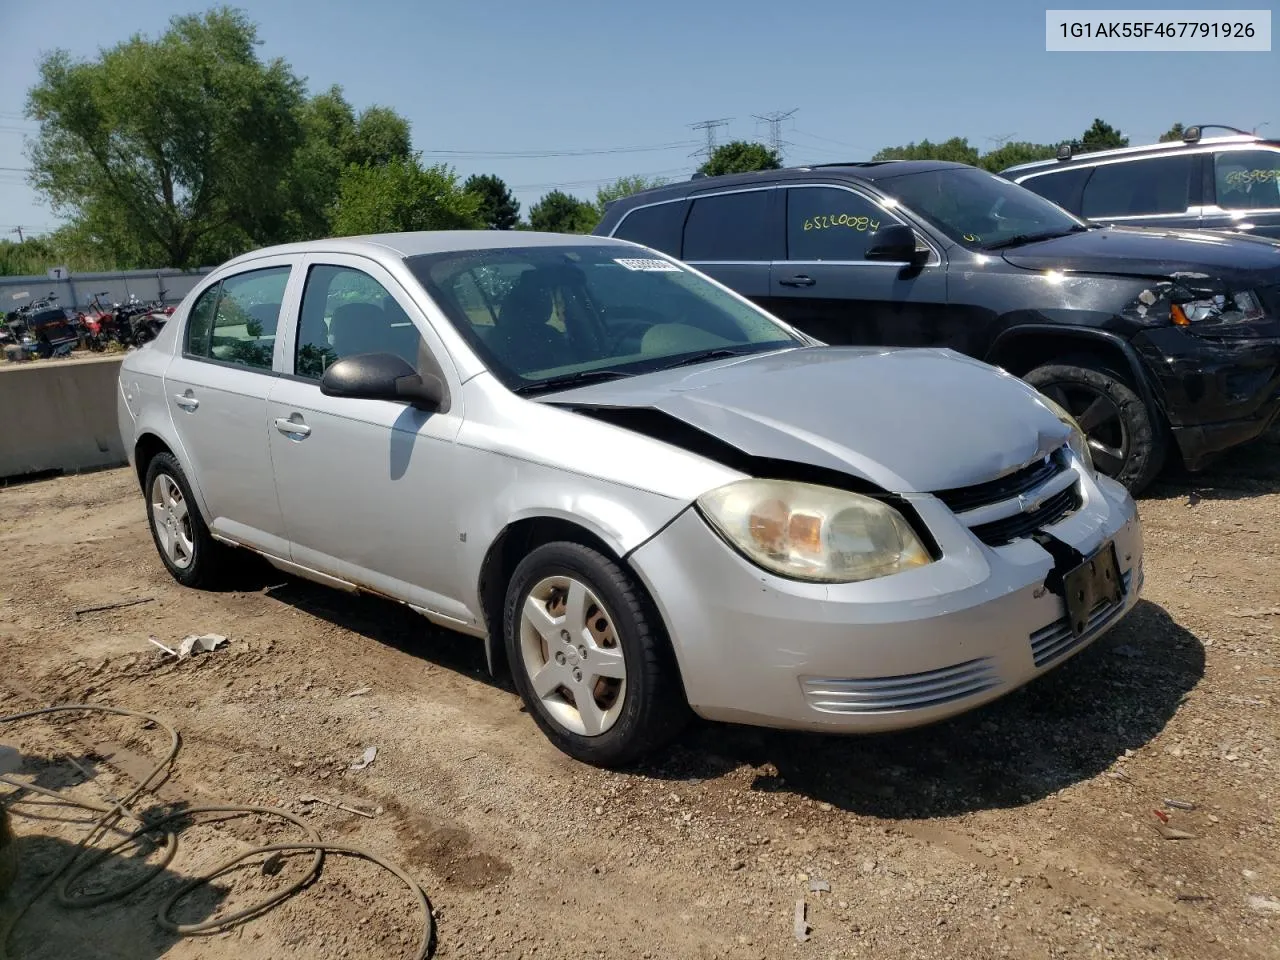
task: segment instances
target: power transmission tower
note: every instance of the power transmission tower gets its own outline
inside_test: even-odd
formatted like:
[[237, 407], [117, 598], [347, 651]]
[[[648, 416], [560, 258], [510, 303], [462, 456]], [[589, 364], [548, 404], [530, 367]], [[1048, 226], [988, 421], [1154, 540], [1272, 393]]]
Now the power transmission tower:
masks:
[[718, 118], [689, 125], [692, 129], [705, 131], [706, 139], [706, 145], [693, 152], [691, 156], [704, 155], [709, 159], [717, 147], [716, 130], [720, 127], [726, 126], [732, 118]]
[[788, 111], [777, 111], [764, 115], [753, 115], [754, 119], [769, 125], [769, 142], [772, 150], [781, 158], [783, 147], [789, 145], [781, 137], [781, 126], [783, 122], [793, 116], [800, 108], [794, 108]]
[[1009, 134], [1005, 134], [989, 136], [985, 139], [996, 144], [997, 148], [1000, 148], [1007, 144], [1017, 133], [1011, 133]]

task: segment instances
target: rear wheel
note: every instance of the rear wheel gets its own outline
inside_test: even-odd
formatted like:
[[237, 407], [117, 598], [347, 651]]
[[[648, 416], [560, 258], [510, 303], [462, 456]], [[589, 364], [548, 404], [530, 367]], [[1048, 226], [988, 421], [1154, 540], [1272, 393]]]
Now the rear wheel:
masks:
[[149, 524], [156, 547], [163, 563], [175, 580], [186, 586], [200, 588], [214, 587], [222, 578], [229, 549], [212, 538], [194, 501], [190, 486], [177, 460], [168, 451], [154, 455], [148, 466], [144, 483], [146, 493]]
[[655, 609], [633, 578], [613, 561], [594, 550], [576, 543], [556, 542], [535, 549], [518, 565], [507, 590], [504, 614], [506, 648], [515, 685], [542, 732], [562, 751], [580, 761], [603, 766], [621, 766], [662, 745], [679, 731], [689, 715], [674, 658]]
[[1086, 434], [1094, 462], [1099, 471], [1121, 482], [1134, 494], [1141, 492], [1160, 472], [1167, 454], [1166, 434], [1158, 412], [1151, 410], [1123, 377], [1092, 358], [1077, 359], [1044, 365], [1029, 372], [1024, 379], [1073, 415]]

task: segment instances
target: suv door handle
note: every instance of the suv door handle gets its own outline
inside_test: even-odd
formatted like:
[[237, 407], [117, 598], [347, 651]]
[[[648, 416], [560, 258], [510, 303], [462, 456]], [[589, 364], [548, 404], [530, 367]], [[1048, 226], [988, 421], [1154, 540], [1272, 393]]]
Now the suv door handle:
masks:
[[187, 393], [174, 395], [174, 402], [180, 407], [189, 411], [194, 411], [199, 405], [199, 400], [192, 395], [190, 391], [185, 392]]
[[782, 285], [796, 287], [807, 286], [811, 286], [815, 285], [816, 281], [807, 275], [798, 275], [777, 281]]
[[276, 418], [274, 422], [277, 429], [282, 433], [293, 437], [304, 438], [310, 435], [311, 431], [311, 427], [305, 424], [300, 418], [296, 420], [289, 418]]

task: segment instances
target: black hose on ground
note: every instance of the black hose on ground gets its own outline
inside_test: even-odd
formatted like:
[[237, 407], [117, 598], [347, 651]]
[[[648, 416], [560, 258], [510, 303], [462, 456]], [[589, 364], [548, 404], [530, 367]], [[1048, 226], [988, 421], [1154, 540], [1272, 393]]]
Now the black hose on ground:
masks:
[[[185, 883], [158, 908], [156, 921], [163, 930], [182, 936], [206, 934], [258, 917], [318, 878], [326, 852], [362, 858], [380, 866], [401, 880], [416, 898], [423, 915], [423, 933], [411, 960], [426, 960], [434, 951], [436, 935], [431, 905], [423, 888], [400, 867], [365, 848], [323, 842], [313, 828], [295, 815], [280, 808], [234, 805], [192, 806], [147, 823], [130, 806], [162, 778], [179, 753], [181, 741], [176, 729], [157, 717], [137, 711], [103, 705], [65, 704], [0, 717], [0, 725], [65, 712], [95, 712], [139, 719], [155, 725], [169, 734], [169, 748], [128, 796], [105, 804], [73, 797], [0, 774], [0, 782], [100, 814], [69, 855], [10, 916], [0, 931], [0, 960], [8, 960], [7, 945], [17, 925], [34, 904], [56, 884], [58, 902], [68, 909], [83, 909], [119, 900], [146, 885], [166, 868], [177, 853], [178, 831], [160, 828], [204, 814], [257, 815], [279, 817], [299, 827], [306, 836], [305, 842], [264, 845], [245, 851]], [[170, 915], [177, 902], [253, 856], [305, 851], [314, 852], [310, 868], [302, 877], [258, 903], [234, 913], [195, 924], [177, 924]], [[72, 897], [70, 887], [109, 856], [156, 832], [163, 832], [164, 844], [159, 861], [148, 873], [125, 886], [87, 897]], [[83, 855], [122, 818], [144, 824], [111, 846], [98, 848], [82, 860]], [[13, 851], [11, 843], [0, 854]]]

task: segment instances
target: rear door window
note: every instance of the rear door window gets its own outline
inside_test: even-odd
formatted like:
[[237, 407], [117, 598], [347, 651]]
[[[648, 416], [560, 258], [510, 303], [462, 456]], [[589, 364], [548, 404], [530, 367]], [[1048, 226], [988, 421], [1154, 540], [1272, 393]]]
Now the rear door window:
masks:
[[1213, 158], [1217, 205], [1228, 210], [1254, 210], [1280, 207], [1280, 151], [1262, 150], [1242, 150], [1217, 152]]
[[644, 245], [676, 257], [680, 256], [681, 233], [688, 204], [684, 201], [675, 201], [636, 208], [626, 214], [613, 233], [616, 237]]
[[1195, 156], [1188, 154], [1150, 158], [1099, 165], [1095, 168], [1083, 191], [1082, 215], [1088, 218], [1096, 218], [1181, 213], [1188, 211], [1192, 175], [1195, 168]]
[[285, 290], [292, 269], [288, 265], [251, 271], [226, 278], [223, 282], [214, 315], [209, 358], [266, 370], [272, 367], [277, 326]]
[[210, 338], [214, 313], [222, 283], [214, 283], [198, 297], [188, 314], [185, 332], [184, 354], [192, 357], [209, 358]]
[[753, 190], [695, 198], [685, 226], [682, 259], [688, 261], [764, 262], [771, 259], [768, 230], [769, 190]]

